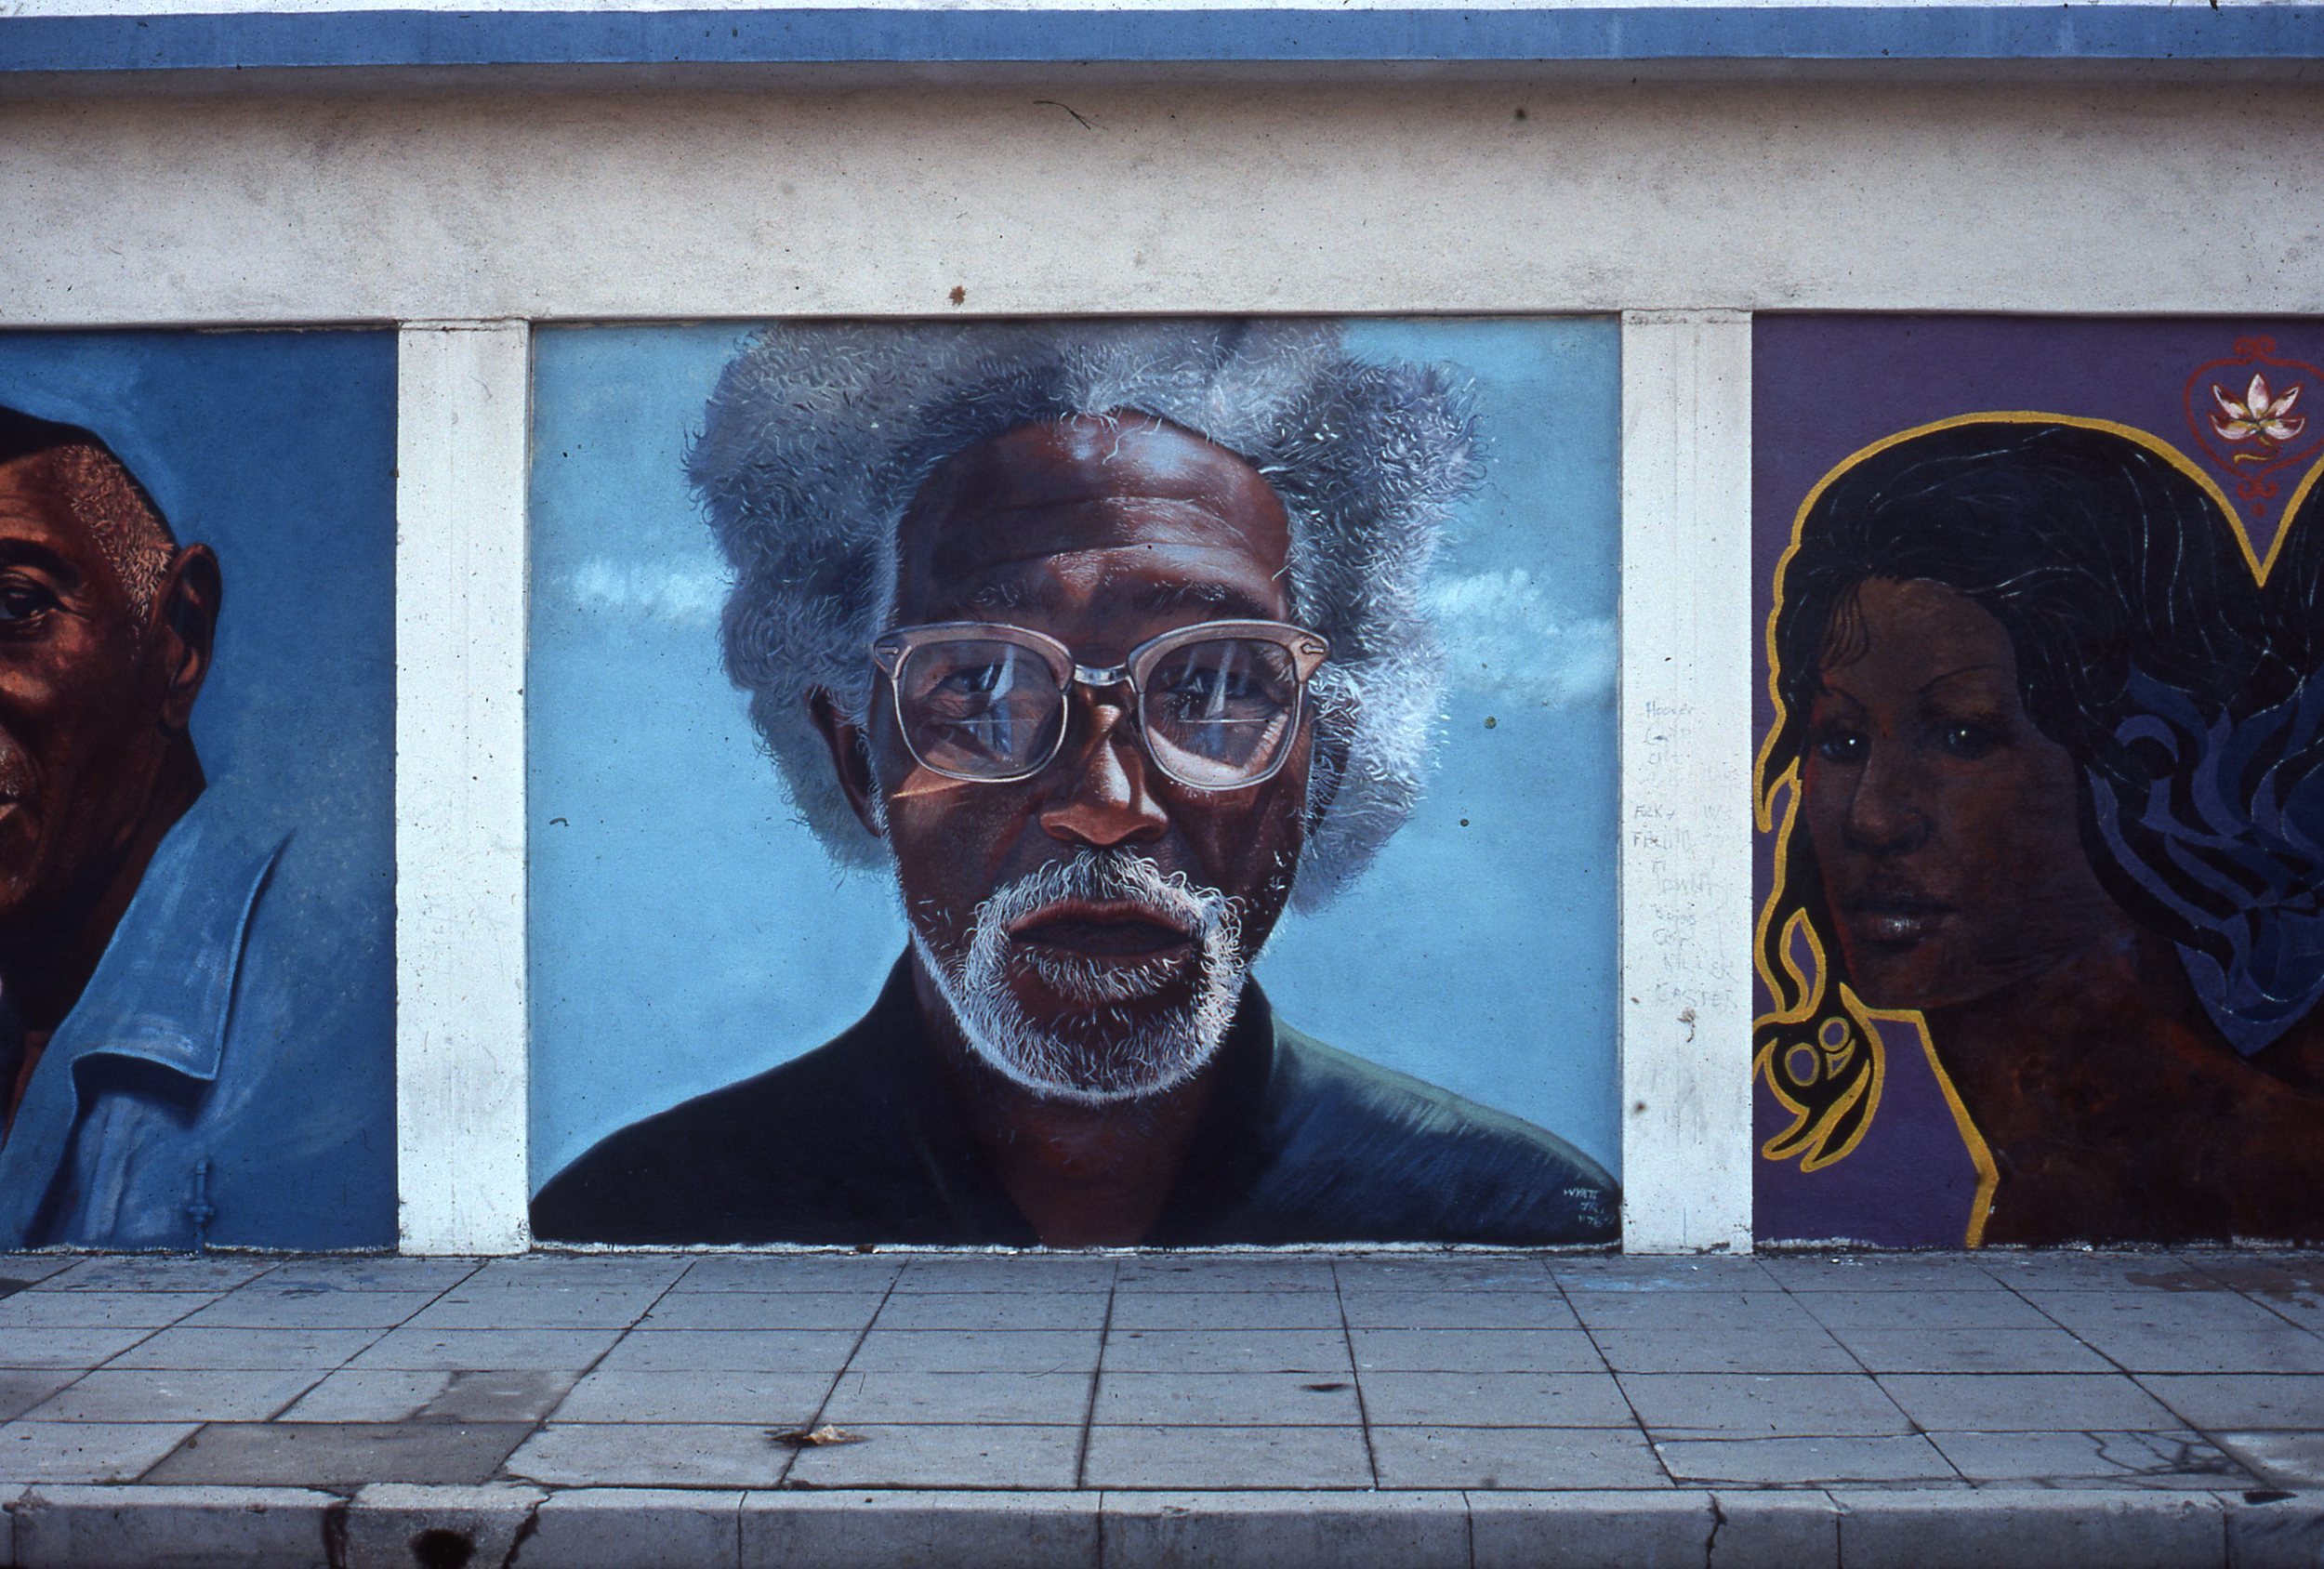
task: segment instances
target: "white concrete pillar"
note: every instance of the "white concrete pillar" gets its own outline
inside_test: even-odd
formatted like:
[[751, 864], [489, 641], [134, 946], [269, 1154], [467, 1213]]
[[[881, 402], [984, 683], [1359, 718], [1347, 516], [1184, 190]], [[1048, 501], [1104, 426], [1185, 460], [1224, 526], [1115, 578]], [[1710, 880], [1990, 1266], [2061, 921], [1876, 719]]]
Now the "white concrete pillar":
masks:
[[1624, 1246], [1631, 1252], [1748, 1251], [1751, 1245], [1751, 865], [1750, 320], [1741, 312], [1626, 312], [1623, 326], [1621, 649], [1621, 1056]]
[[520, 321], [407, 323], [400, 337], [397, 505], [397, 1130], [401, 1249], [416, 1254], [506, 1253], [527, 1247], [528, 1138], [523, 681], [526, 640], [529, 327]]

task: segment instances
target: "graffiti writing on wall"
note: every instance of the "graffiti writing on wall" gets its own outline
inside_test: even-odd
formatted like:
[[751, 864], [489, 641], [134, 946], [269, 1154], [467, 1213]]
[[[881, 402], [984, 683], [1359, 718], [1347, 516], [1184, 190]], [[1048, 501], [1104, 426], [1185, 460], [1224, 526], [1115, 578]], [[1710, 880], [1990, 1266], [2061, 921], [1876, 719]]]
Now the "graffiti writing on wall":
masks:
[[2314, 520], [2302, 521], [2318, 442], [2300, 402], [2324, 377], [2286, 332], [2224, 335], [2210, 324], [1794, 320], [1760, 327], [1760, 546], [1766, 601], [1758, 964], [1767, 1009], [1757, 1028], [1763, 1235], [1933, 1245], [2324, 1235], [2324, 648]]

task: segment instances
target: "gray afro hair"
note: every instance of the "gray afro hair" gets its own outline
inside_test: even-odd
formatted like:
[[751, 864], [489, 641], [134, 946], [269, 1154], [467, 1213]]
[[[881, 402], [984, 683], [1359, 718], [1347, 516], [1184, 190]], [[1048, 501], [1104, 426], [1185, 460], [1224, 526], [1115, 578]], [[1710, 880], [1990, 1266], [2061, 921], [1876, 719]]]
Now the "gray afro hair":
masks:
[[930, 473], [949, 455], [1015, 428], [1076, 416], [1154, 417], [1182, 428], [1245, 458], [1265, 477], [1289, 513], [1292, 616], [1330, 639], [1331, 658], [1314, 682], [1318, 743], [1311, 773], [1309, 837], [1294, 887], [1295, 903], [1312, 909], [1358, 874], [1412, 811], [1433, 744], [1443, 682], [1441, 645], [1419, 606], [1423, 580], [1450, 512], [1482, 478], [1471, 389], [1444, 367], [1367, 363], [1348, 355], [1334, 326], [1309, 323], [1209, 321], [1127, 323], [785, 324], [759, 331], [723, 370], [687, 457], [688, 472], [733, 574], [722, 624], [724, 663], [805, 821], [842, 865], [881, 865], [879, 848], [856, 824], [805, 702], [819, 688], [861, 721], [874, 691], [869, 647], [891, 613], [899, 520]]

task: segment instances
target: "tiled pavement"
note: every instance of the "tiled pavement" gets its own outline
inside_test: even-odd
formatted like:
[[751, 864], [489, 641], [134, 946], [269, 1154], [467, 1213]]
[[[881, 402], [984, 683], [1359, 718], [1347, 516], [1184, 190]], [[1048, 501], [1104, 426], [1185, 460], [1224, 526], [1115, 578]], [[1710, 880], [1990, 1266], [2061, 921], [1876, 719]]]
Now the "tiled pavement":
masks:
[[[1889, 1531], [1915, 1562], [2316, 1562], [2324, 1541], [2324, 1256], [2236, 1253], [1643, 1259], [1462, 1253], [1238, 1256], [545, 1255], [508, 1259], [0, 1257], [0, 1562], [137, 1562], [163, 1542], [200, 1562], [1169, 1562], [1172, 1552], [1292, 1562], [1657, 1562], [1663, 1542], [1675, 1562], [1863, 1562]], [[828, 1423], [859, 1442], [801, 1447], [776, 1435]]]

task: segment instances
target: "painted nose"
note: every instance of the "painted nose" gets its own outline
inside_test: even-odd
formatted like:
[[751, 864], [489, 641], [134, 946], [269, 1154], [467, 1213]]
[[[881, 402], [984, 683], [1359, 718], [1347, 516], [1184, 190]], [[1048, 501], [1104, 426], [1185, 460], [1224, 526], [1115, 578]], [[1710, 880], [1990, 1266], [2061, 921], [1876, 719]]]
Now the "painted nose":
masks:
[[1101, 700], [1089, 703], [1078, 747], [1070, 743], [1051, 768], [1058, 777], [1039, 820], [1044, 830], [1062, 841], [1101, 849], [1157, 839], [1168, 828], [1168, 815], [1151, 786], [1151, 767], [1129, 724], [1127, 709], [1116, 702]]
[[1932, 823], [1923, 804], [1921, 786], [1910, 770], [1882, 757], [1882, 748], [1875, 747], [1870, 760], [1857, 777], [1843, 826], [1851, 849], [1876, 855], [1900, 855], [1920, 848], [1929, 837]]

